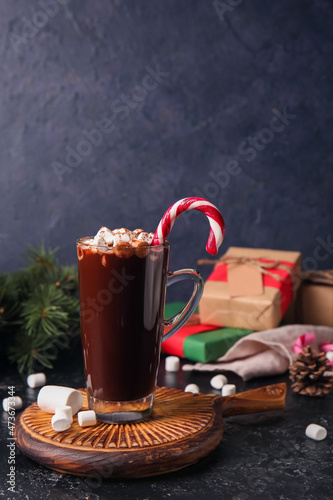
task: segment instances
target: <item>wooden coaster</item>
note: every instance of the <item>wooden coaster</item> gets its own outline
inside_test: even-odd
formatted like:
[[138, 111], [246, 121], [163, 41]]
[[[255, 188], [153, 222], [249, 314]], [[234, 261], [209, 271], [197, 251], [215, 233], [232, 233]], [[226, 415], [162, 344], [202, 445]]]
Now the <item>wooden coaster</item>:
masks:
[[[34, 403], [21, 413], [16, 420], [16, 430], [17, 444], [22, 453], [44, 466], [57, 471], [81, 476], [125, 478], [144, 477], [175, 471], [195, 463], [210, 453], [219, 443], [223, 434], [222, 406], [226, 409], [225, 416], [236, 414], [270, 410], [284, 407], [285, 390], [284, 383], [223, 398], [219, 396], [211, 395], [186, 393], [180, 390], [162, 387], [157, 389], [152, 416], [144, 422], [118, 425], [114, 424], [99, 423], [95, 426], [83, 428], [78, 425], [77, 415], [68, 431], [54, 432], [51, 425], [51, 414], [45, 413]], [[82, 410], [88, 410], [85, 390], [80, 390], [84, 396], [84, 403]]]
[[[155, 403], [152, 416], [146, 421], [138, 423], [115, 425], [100, 423], [93, 427], [82, 428], [78, 424], [76, 415], [69, 430], [64, 432], [54, 432], [51, 425], [51, 415], [40, 410], [35, 402], [18, 416], [16, 425], [17, 443], [21, 451], [30, 458], [45, 466], [58, 471], [79, 475], [91, 475], [99, 469], [103, 477], [134, 477], [147, 476], [174, 471], [196, 462], [215, 448], [222, 438], [223, 429], [221, 412], [214, 411], [215, 400], [221, 398], [202, 394], [197, 395], [163, 387], [156, 389]], [[84, 396], [84, 404], [82, 410], [88, 410], [85, 390], [81, 390]]]

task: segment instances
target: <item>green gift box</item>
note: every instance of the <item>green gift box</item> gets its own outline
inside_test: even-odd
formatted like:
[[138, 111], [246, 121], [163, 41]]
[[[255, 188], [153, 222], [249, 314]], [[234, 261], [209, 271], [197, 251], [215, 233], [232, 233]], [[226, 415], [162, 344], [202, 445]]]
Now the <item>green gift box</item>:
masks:
[[[162, 351], [166, 353], [198, 362], [206, 362], [213, 361], [224, 355], [239, 339], [253, 332], [253, 330], [234, 328], [217, 328], [211, 325], [201, 324], [199, 320], [195, 323], [187, 324], [183, 327], [171, 337], [162, 343]], [[169, 317], [177, 313], [186, 304], [180, 303], [171, 303], [166, 305], [165, 312], [165, 316]]]

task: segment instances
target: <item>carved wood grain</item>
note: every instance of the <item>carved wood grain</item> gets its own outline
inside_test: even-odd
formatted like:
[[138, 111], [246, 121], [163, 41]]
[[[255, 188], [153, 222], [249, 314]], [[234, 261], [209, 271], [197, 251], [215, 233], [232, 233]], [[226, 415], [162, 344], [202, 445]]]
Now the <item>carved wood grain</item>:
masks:
[[[223, 404], [227, 414], [251, 413], [284, 407], [285, 387], [284, 383], [223, 398], [212, 395], [186, 393], [180, 390], [162, 387], [157, 389], [152, 417], [143, 422], [119, 425], [100, 423], [93, 427], [82, 428], [78, 424], [76, 415], [69, 430], [64, 432], [54, 432], [51, 425], [51, 415], [40, 410], [35, 402], [17, 417], [16, 434], [18, 447], [27, 456], [42, 465], [58, 471], [82, 476], [119, 477], [143, 477], [175, 471], [192, 464], [209, 454], [219, 443], [223, 434]], [[84, 404], [82, 410], [88, 409], [85, 390], [81, 390], [84, 396]]]

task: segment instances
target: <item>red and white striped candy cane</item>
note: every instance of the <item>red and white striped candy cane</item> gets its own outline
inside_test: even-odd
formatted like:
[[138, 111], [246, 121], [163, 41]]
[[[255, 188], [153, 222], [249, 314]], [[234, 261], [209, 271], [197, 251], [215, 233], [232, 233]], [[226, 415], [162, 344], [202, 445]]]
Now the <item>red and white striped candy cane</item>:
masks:
[[152, 245], [158, 245], [163, 243], [168, 236], [176, 220], [180, 214], [189, 210], [197, 210], [203, 212], [208, 218], [210, 225], [210, 232], [206, 247], [207, 252], [213, 255], [217, 254], [218, 249], [224, 238], [225, 230], [225, 226], [223, 218], [216, 206], [203, 198], [193, 197], [189, 197], [180, 200], [171, 206], [164, 214], [155, 232]]

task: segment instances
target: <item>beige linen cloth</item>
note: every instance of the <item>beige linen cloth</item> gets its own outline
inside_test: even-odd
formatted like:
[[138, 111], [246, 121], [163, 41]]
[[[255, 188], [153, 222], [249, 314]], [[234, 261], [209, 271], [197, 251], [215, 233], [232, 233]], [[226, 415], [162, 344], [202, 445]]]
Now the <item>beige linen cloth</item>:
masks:
[[293, 347], [297, 338], [306, 333], [315, 333], [316, 339], [310, 344], [313, 348], [319, 350], [322, 342], [333, 342], [333, 328], [323, 326], [303, 325], [288, 325], [277, 328], [253, 333], [242, 338], [238, 341], [229, 349], [225, 355], [219, 358], [214, 363], [197, 363], [192, 366], [192, 369], [202, 371], [214, 371], [219, 372], [228, 371], [232, 371], [239, 375], [244, 381], [257, 377], [281, 374], [287, 371], [295, 355], [293, 352]]

